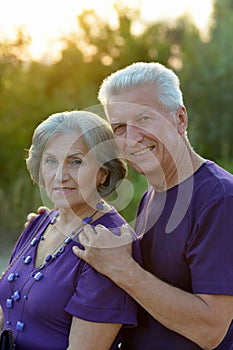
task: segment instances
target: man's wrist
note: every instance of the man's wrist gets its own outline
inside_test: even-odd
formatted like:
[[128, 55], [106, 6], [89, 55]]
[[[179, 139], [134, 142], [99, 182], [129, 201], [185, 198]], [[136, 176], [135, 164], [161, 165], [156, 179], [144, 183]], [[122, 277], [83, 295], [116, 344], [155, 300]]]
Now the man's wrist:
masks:
[[131, 257], [126, 263], [121, 264], [121, 268], [119, 270], [119, 267], [113, 272], [111, 278], [117, 285], [123, 289], [128, 291], [135, 287], [135, 283], [137, 283], [138, 278], [137, 271], [141, 269], [140, 265]]

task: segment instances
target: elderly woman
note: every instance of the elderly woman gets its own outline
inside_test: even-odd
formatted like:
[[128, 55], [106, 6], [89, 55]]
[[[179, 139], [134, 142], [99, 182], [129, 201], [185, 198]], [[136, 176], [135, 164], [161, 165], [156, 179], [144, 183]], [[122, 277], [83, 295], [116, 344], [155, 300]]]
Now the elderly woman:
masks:
[[[103, 199], [115, 189], [118, 182], [124, 178], [127, 172], [126, 164], [121, 158], [114, 144], [112, 131], [108, 123], [94, 113], [82, 111], [73, 111], [53, 114], [36, 128], [26, 163], [33, 180], [45, 189], [56, 210], [43, 213], [30, 223], [20, 237], [13, 251], [10, 264], [3, 276], [0, 285], [0, 302], [4, 318], [4, 328], [13, 329], [15, 349], [32, 350], [92, 350], [118, 349], [117, 345], [120, 341], [122, 325], [133, 326], [137, 324], [135, 303], [127, 294], [110, 280], [76, 257], [72, 252], [72, 247], [78, 243], [78, 236], [85, 224], [94, 225], [101, 224], [117, 234], [119, 227], [126, 222], [114, 208], [108, 205]], [[140, 251], [136, 240], [134, 246], [134, 255], [140, 260]]]

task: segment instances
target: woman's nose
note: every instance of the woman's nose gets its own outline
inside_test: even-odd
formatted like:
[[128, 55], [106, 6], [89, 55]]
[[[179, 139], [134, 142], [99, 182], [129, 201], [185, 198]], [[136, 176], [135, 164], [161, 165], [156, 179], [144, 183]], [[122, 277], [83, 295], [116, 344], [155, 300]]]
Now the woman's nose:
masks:
[[68, 179], [69, 177], [69, 175], [67, 167], [63, 164], [62, 164], [58, 166], [55, 177], [58, 181], [62, 182]]

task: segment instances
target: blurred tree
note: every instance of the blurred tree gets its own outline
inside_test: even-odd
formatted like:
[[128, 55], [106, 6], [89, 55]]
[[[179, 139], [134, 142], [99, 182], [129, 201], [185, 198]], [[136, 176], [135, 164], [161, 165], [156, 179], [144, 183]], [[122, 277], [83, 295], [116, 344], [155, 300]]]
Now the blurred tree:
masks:
[[189, 107], [189, 113], [191, 117], [191, 134], [194, 146], [200, 152], [206, 157], [214, 160], [225, 159], [231, 160], [233, 156], [232, 138], [233, 124], [232, 112], [233, 106], [232, 94], [233, 86], [233, 67], [232, 63], [233, 59], [233, 44], [232, 37], [233, 15], [233, 0], [215, 0], [214, 5], [212, 19], [212, 23], [209, 30], [209, 38], [207, 42], [193, 41], [191, 51], [186, 49], [183, 58], [183, 71], [181, 72], [182, 82], [187, 103]]
[[[85, 11], [77, 17], [77, 31], [62, 39], [65, 44], [60, 59], [52, 64], [29, 61], [27, 55], [27, 46], [31, 39], [20, 29], [14, 42], [0, 42], [0, 136], [2, 148], [0, 154], [0, 195], [5, 208], [0, 217], [3, 229], [18, 230], [28, 211], [35, 210], [42, 200], [35, 187], [31, 183], [24, 164], [25, 150], [30, 144], [33, 130], [49, 114], [63, 110], [82, 109], [94, 109], [98, 107], [97, 94], [99, 86], [104, 78], [114, 71], [136, 61], [158, 61], [176, 70], [181, 79], [181, 85], [191, 121], [189, 131], [193, 146], [205, 156], [215, 160], [221, 158], [222, 164], [230, 164], [222, 158], [229, 160], [233, 157], [232, 139], [233, 121], [231, 117], [232, 102], [231, 93], [233, 86], [232, 45], [231, 30], [233, 23], [232, 5], [233, 0], [215, 0], [211, 26], [208, 39], [204, 40], [190, 18], [185, 15], [171, 22], [163, 21], [146, 23], [141, 19], [139, 10], [126, 7], [123, 0], [115, 1], [115, 20], [113, 25], [105, 21], [92, 10]], [[124, 208], [123, 214], [130, 222], [135, 214], [137, 202], [147, 185], [142, 176], [130, 170], [129, 178], [134, 185], [134, 196], [128, 207]], [[7, 212], [14, 214], [14, 220], [8, 220]]]

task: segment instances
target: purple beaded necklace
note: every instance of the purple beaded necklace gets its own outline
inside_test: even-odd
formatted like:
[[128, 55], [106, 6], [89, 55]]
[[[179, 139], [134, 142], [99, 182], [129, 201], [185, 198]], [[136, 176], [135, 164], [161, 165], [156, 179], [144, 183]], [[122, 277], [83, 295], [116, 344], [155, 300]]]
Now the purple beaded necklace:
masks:
[[[14, 308], [14, 304], [18, 301], [23, 299], [22, 310], [20, 317], [16, 324], [16, 334], [15, 341], [16, 341], [18, 333], [23, 331], [25, 326], [23, 319], [24, 309], [24, 305], [29, 296], [30, 291], [34, 284], [40, 281], [43, 277], [45, 268], [59, 257], [65, 250], [67, 245], [69, 245], [74, 239], [77, 240], [77, 237], [85, 225], [92, 222], [94, 217], [99, 210], [104, 210], [104, 205], [102, 201], [96, 205], [96, 210], [91, 216], [85, 217], [81, 220], [79, 227], [72, 231], [70, 236], [66, 237], [64, 241], [50, 254], [46, 256], [44, 261], [39, 267], [35, 267], [30, 274], [28, 278], [21, 287], [19, 290], [17, 287], [17, 281], [20, 277], [21, 268], [17, 271], [9, 273], [6, 277], [9, 284], [9, 295], [6, 300], [7, 315], [3, 315], [6, 319], [6, 324], [8, 328], [11, 328], [11, 313]], [[43, 240], [43, 233], [38, 237], [38, 233], [45, 221], [49, 219], [50, 221], [47, 225], [53, 225], [55, 224], [59, 214], [55, 211], [51, 213], [47, 213], [40, 221], [36, 228], [35, 226], [33, 235], [24, 246], [21, 250], [16, 256], [3, 274], [1, 278], [5, 275], [7, 275], [7, 273], [19, 259], [22, 259], [22, 270], [24, 265], [30, 265], [32, 262], [32, 254], [24, 255], [28, 248], [34, 249], [36, 250], [41, 239]], [[28, 283], [31, 278], [31, 282], [32, 281], [28, 288], [25, 291], [25, 287]]]

